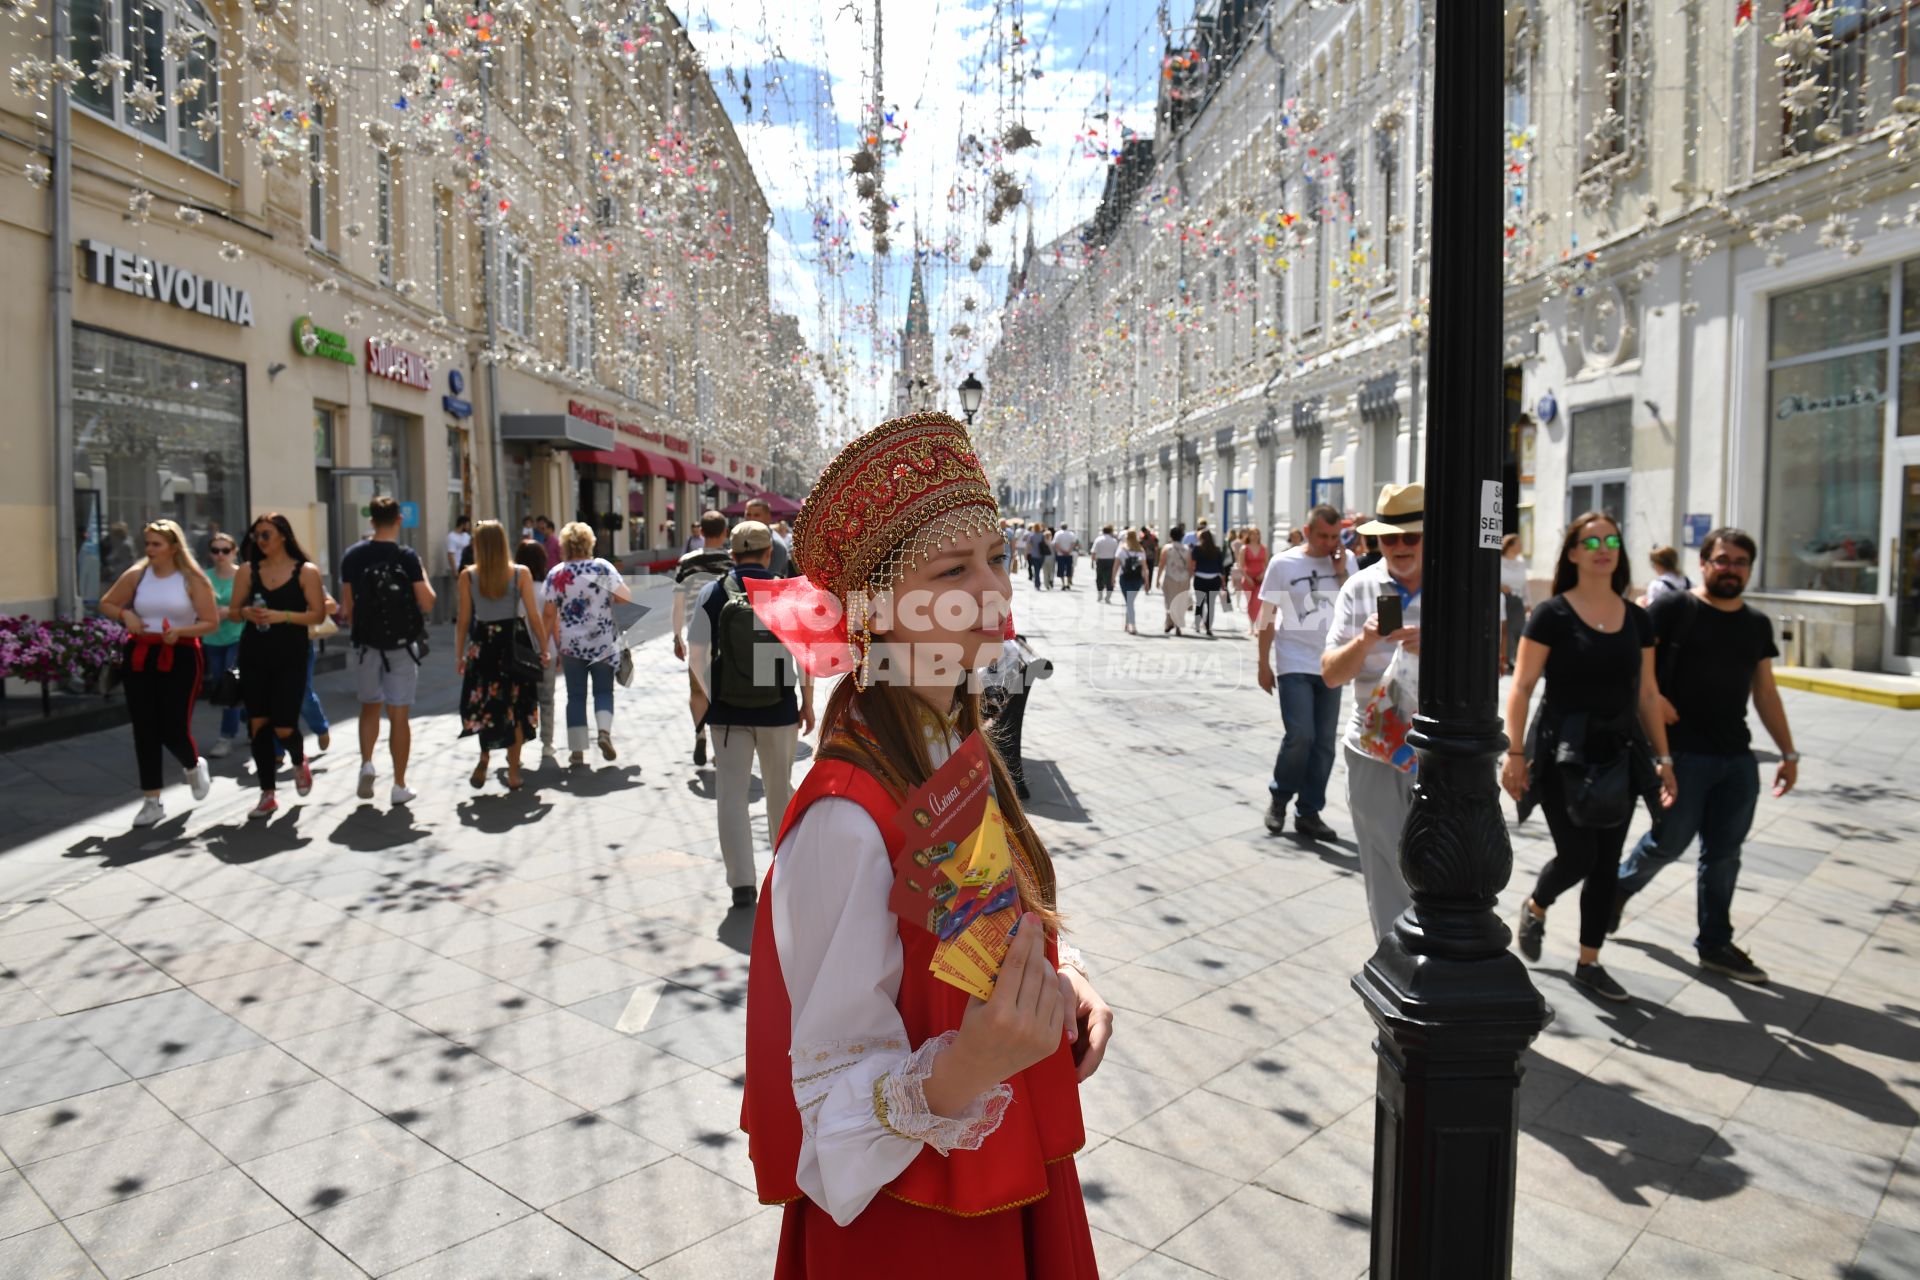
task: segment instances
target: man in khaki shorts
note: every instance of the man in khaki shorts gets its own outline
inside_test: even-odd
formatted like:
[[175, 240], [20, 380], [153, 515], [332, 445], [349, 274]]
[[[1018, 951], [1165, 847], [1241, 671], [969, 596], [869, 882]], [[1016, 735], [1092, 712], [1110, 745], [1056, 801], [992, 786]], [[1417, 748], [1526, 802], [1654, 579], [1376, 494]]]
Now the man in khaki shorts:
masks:
[[365, 801], [374, 798], [376, 775], [373, 761], [383, 707], [389, 721], [389, 746], [393, 769], [390, 805], [405, 805], [416, 796], [404, 783], [410, 752], [410, 710], [415, 698], [420, 662], [425, 650], [425, 622], [436, 600], [416, 551], [398, 542], [402, 516], [397, 500], [379, 495], [369, 505], [373, 533], [349, 549], [341, 559], [341, 621], [349, 623], [354, 646], [360, 711], [359, 734], [362, 762], [356, 794]]

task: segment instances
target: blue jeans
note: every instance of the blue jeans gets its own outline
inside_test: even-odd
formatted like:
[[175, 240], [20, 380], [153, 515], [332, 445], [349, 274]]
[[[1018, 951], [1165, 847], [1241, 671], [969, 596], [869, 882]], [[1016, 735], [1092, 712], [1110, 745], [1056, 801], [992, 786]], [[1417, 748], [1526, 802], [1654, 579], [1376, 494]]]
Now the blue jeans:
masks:
[[1135, 609], [1136, 599], [1141, 590], [1139, 586], [1129, 587], [1122, 585], [1121, 590], [1125, 607], [1125, 625], [1131, 627], [1136, 625]]
[[1750, 829], [1760, 790], [1760, 777], [1756, 758], [1750, 752], [1732, 756], [1677, 754], [1674, 764], [1678, 791], [1675, 803], [1630, 852], [1619, 868], [1618, 893], [1625, 899], [1643, 888], [1659, 870], [1685, 852], [1697, 835], [1702, 842], [1697, 879], [1697, 949], [1704, 952], [1733, 942], [1730, 909], [1740, 867], [1742, 844]]
[[1285, 728], [1282, 744], [1276, 757], [1269, 786], [1272, 808], [1283, 811], [1289, 800], [1297, 797], [1296, 811], [1303, 815], [1316, 815], [1325, 807], [1327, 786], [1337, 751], [1342, 689], [1328, 686], [1320, 676], [1308, 673], [1278, 675], [1277, 692]]
[[[210, 692], [221, 675], [238, 666], [238, 642], [225, 645], [203, 645], [204, 672], [203, 687]], [[221, 708], [219, 733], [221, 737], [232, 738], [240, 735], [245, 723], [245, 706]]]
[[310, 641], [306, 667], [306, 691], [302, 709], [302, 717], [309, 729], [316, 734], [330, 733], [330, 721], [314, 690], [314, 676], [317, 653], [317, 644]]
[[567, 691], [566, 719], [570, 751], [584, 751], [588, 742], [587, 721], [587, 694], [590, 681], [596, 724], [599, 729], [610, 730], [613, 720], [614, 701], [613, 688], [616, 667], [614, 658], [592, 663], [570, 655], [562, 655], [562, 672]]

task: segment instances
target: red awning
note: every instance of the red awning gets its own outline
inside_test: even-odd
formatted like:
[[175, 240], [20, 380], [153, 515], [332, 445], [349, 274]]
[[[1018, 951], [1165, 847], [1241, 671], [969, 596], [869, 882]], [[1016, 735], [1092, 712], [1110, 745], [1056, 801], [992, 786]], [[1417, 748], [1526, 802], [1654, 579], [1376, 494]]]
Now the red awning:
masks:
[[635, 474], [658, 476], [671, 481], [679, 481], [689, 478], [684, 464], [663, 455], [646, 450], [637, 448], [632, 450], [638, 460], [638, 469]]
[[641, 464], [630, 447], [616, 443], [611, 448], [603, 450], [575, 450], [572, 454], [576, 464], [595, 464], [636, 472]]
[[707, 482], [721, 488], [732, 489], [736, 488], [736, 482], [714, 470], [703, 467], [695, 467], [694, 471]]

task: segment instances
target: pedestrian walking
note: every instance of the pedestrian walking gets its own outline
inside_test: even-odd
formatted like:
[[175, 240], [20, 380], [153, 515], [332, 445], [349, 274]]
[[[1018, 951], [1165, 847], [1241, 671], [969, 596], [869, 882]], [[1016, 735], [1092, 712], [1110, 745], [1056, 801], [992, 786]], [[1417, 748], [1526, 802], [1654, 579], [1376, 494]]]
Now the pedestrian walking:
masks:
[[1114, 562], [1120, 548], [1120, 540], [1115, 536], [1112, 524], [1103, 525], [1100, 535], [1095, 538], [1091, 548], [1091, 554], [1094, 561], [1096, 594], [1097, 599], [1104, 602], [1110, 602], [1114, 584]]
[[1701, 549], [1703, 584], [1689, 591], [1662, 596], [1649, 611], [1655, 635], [1661, 717], [1667, 726], [1679, 797], [1628, 855], [1621, 867], [1611, 925], [1616, 929], [1627, 901], [1700, 838], [1696, 896], [1697, 954], [1701, 968], [1746, 982], [1764, 983], [1768, 976], [1733, 940], [1731, 905], [1737, 885], [1744, 841], [1751, 827], [1760, 789], [1759, 766], [1752, 752], [1747, 719], [1748, 699], [1780, 752], [1771, 794], [1781, 798], [1796, 786], [1799, 759], [1771, 664], [1778, 654], [1769, 617], [1741, 600], [1758, 554], [1754, 538], [1738, 528], [1721, 528], [1707, 534]]
[[1178, 522], [1170, 528], [1166, 544], [1161, 551], [1158, 566], [1165, 616], [1163, 633], [1170, 632], [1178, 636], [1182, 634], [1186, 616], [1192, 597], [1193, 565], [1190, 549], [1183, 538], [1184, 530]]
[[469, 516], [462, 514], [456, 520], [445, 541], [445, 557], [447, 574], [450, 580], [457, 577], [467, 561], [472, 539], [472, 522]]
[[541, 545], [547, 557], [547, 563], [550, 569], [563, 561], [563, 549], [553, 521], [547, 515], [536, 515], [533, 522], [534, 537]]
[[1054, 590], [1059, 569], [1059, 558], [1052, 545], [1058, 531], [1050, 527], [1043, 529], [1042, 554], [1042, 576], [1044, 589]]
[[1375, 517], [1359, 525], [1360, 533], [1378, 538], [1383, 558], [1350, 574], [1339, 592], [1321, 660], [1322, 676], [1330, 688], [1355, 687], [1355, 707], [1342, 743], [1347, 764], [1347, 796], [1375, 938], [1384, 939], [1412, 900], [1399, 868], [1399, 843], [1412, 797], [1415, 756], [1405, 739], [1417, 709], [1424, 491], [1421, 483], [1383, 485]]
[[1295, 527], [1288, 530], [1286, 541], [1288, 548], [1301, 546], [1304, 542], [1304, 533], [1301, 528]]
[[298, 722], [307, 687], [308, 628], [324, 616], [324, 594], [318, 568], [307, 558], [284, 514], [271, 512], [258, 517], [251, 528], [248, 562], [236, 574], [229, 616], [250, 624], [242, 633], [239, 656], [241, 678], [260, 797], [247, 819], [264, 820], [277, 811], [276, 776], [280, 749], [293, 766], [297, 795], [304, 797], [312, 790], [312, 777]]
[[1331, 841], [1338, 835], [1321, 816], [1336, 755], [1342, 692], [1323, 678], [1320, 661], [1339, 594], [1353, 569], [1339, 538], [1340, 513], [1330, 505], [1320, 504], [1308, 514], [1305, 545], [1285, 551], [1267, 567], [1257, 593], [1261, 602], [1256, 627], [1259, 688], [1278, 697], [1285, 732], [1271, 772], [1265, 825], [1270, 834], [1284, 832], [1289, 801], [1295, 804], [1295, 830], [1312, 840]]
[[[217, 530], [206, 540], [209, 563], [205, 566], [214, 598], [219, 626], [201, 641], [204, 666], [203, 688], [211, 690], [226, 673], [238, 668], [238, 645], [245, 624], [229, 619], [233, 587], [238, 567], [237, 542], [231, 535]], [[221, 707], [218, 733], [204, 754], [210, 758], [223, 758], [231, 753], [233, 741], [240, 735], [245, 719], [244, 705]]]
[[1159, 562], [1160, 538], [1151, 526], [1143, 525], [1140, 534], [1142, 547], [1146, 554], [1146, 575], [1143, 590], [1152, 591]]
[[612, 604], [631, 600], [630, 588], [611, 563], [594, 555], [595, 535], [590, 525], [571, 521], [559, 531], [564, 563], [548, 572], [544, 625], [558, 636], [558, 646], [567, 693], [566, 718], [571, 768], [584, 768], [588, 742], [587, 711], [590, 686], [599, 755], [610, 762], [618, 757], [611, 732], [614, 716], [613, 682], [620, 651], [619, 635], [612, 613]]
[[1657, 576], [1649, 584], [1646, 592], [1640, 602], [1644, 607], [1650, 607], [1655, 602], [1670, 594], [1683, 594], [1691, 590], [1693, 585], [1679, 569], [1679, 552], [1674, 548], [1667, 545], [1653, 547], [1648, 559]]
[[781, 829], [792, 790], [791, 772], [800, 733], [812, 733], [815, 723], [812, 680], [799, 675], [792, 656], [757, 618], [746, 583], [775, 580], [770, 564], [775, 544], [766, 523], [747, 519], [734, 527], [730, 535], [731, 569], [702, 587], [695, 600], [689, 638], [688, 668], [695, 676], [694, 708], [697, 721], [714, 735], [718, 836], [733, 908], [750, 908], [756, 903], [758, 879], [751, 826], [750, 791], [754, 760], [758, 758], [766, 807], [770, 845]]
[[785, 578], [793, 576], [790, 545], [787, 539], [774, 530], [770, 503], [761, 498], [749, 498], [744, 507], [745, 520], [767, 524], [771, 543], [771, 557], [766, 567], [769, 573], [775, 578]]
[[314, 680], [320, 641], [338, 633], [338, 627], [334, 619], [339, 607], [337, 602], [325, 590], [323, 584], [323, 614], [321, 620], [310, 627], [306, 671], [306, 688], [302, 703], [301, 717], [308, 730], [315, 735], [315, 754], [324, 753], [330, 749], [330, 735], [331, 723], [324, 706], [318, 697]]
[[[1574, 980], [1601, 998], [1622, 1003], [1630, 994], [1599, 962], [1618, 880], [1619, 860], [1638, 799], [1649, 790], [1657, 767], [1662, 803], [1671, 805], [1676, 784], [1654, 670], [1654, 629], [1646, 611], [1624, 599], [1631, 576], [1617, 522], [1602, 512], [1587, 512], [1572, 521], [1563, 539], [1549, 598], [1531, 614], [1520, 644], [1506, 710], [1508, 749], [1500, 781], [1517, 804], [1530, 795], [1545, 815], [1555, 848], [1521, 911], [1515, 940], [1530, 961], [1540, 960], [1548, 910], [1560, 896], [1580, 884], [1579, 954]], [[1529, 731], [1526, 720], [1533, 688], [1544, 673], [1546, 684], [1541, 710]]]
[[382, 717], [387, 719], [392, 780], [388, 797], [391, 806], [408, 805], [417, 794], [405, 784], [411, 745], [411, 709], [416, 697], [420, 665], [427, 653], [426, 622], [437, 599], [415, 550], [398, 542], [402, 516], [398, 500], [381, 494], [370, 501], [371, 534], [347, 550], [341, 561], [341, 620], [349, 626], [354, 653], [359, 708], [358, 733], [361, 760], [356, 793], [362, 801], [374, 798], [377, 775], [374, 760]]
[[543, 661], [538, 700], [538, 731], [541, 743], [543, 768], [558, 762], [554, 747], [555, 725], [555, 692], [561, 666], [556, 648], [557, 638], [545, 624], [547, 595], [546, 580], [548, 562], [543, 544], [536, 539], [527, 539], [520, 542], [515, 553], [515, 562], [525, 569], [533, 582], [538, 615], [542, 619], [543, 643], [542, 649]]
[[1233, 588], [1240, 573], [1241, 535], [1239, 529], [1229, 529], [1221, 546], [1223, 571], [1221, 581], [1219, 606], [1228, 614], [1233, 610]]
[[934, 976], [935, 933], [892, 913], [887, 902], [909, 843], [894, 820], [903, 794], [922, 783], [981, 727], [980, 700], [965, 678], [999, 650], [1002, 637], [979, 619], [1004, 615], [1010, 589], [992, 522], [996, 502], [979, 465], [946, 466], [926, 485], [874, 490], [859, 477], [972, 457], [964, 427], [941, 414], [894, 420], [855, 440], [823, 471], [796, 524], [795, 557], [814, 592], [845, 600], [926, 594], [964, 607], [899, 610], [889, 632], [871, 635], [858, 607], [849, 615], [859, 666], [828, 698], [816, 760], [790, 804], [755, 924], [748, 988], [745, 1093], [742, 1110], [760, 1200], [786, 1205], [775, 1274], [783, 1279], [906, 1274], [939, 1257], [982, 1273], [1090, 1280], [1097, 1270], [1073, 1155], [1084, 1142], [1078, 1086], [1099, 1065], [1113, 1020], [1071, 949], [1060, 944], [1054, 870], [990, 738], [980, 742], [1004, 819], [1020, 918], [990, 999], [981, 1002]]
[[1136, 600], [1145, 585], [1149, 562], [1144, 543], [1138, 531], [1129, 528], [1124, 546], [1118, 558], [1118, 578], [1125, 609], [1125, 629], [1127, 633], [1137, 635]]
[[163, 753], [173, 755], [196, 802], [205, 799], [210, 787], [209, 769], [194, 740], [190, 723], [205, 671], [201, 640], [219, 627], [215, 591], [205, 571], [198, 565], [179, 525], [168, 518], [146, 524], [142, 534], [143, 556], [125, 569], [99, 601], [100, 614], [120, 624], [127, 634], [121, 677], [132, 727], [139, 786], [145, 798], [132, 823], [138, 829], [162, 822]]
[[1036, 522], [1025, 535], [1025, 548], [1031, 584], [1037, 589], [1041, 587], [1043, 562], [1051, 555], [1043, 525]]
[[1247, 602], [1250, 622], [1257, 625], [1261, 612], [1261, 593], [1270, 559], [1269, 550], [1265, 545], [1257, 527], [1249, 526], [1243, 531], [1241, 549], [1237, 567], [1237, 575], [1244, 598]]
[[523, 784], [521, 764], [522, 746], [537, 729], [539, 692], [543, 674], [551, 664], [532, 575], [510, 557], [507, 535], [498, 521], [484, 520], [475, 528], [472, 543], [475, 564], [461, 571], [458, 581], [457, 647], [456, 671], [462, 676], [461, 707], [462, 737], [477, 736], [482, 750], [469, 782], [477, 790], [486, 784], [492, 750], [506, 751], [508, 791], [519, 791]]
[[1197, 633], [1203, 630], [1212, 639], [1216, 598], [1221, 590], [1226, 571], [1224, 553], [1215, 540], [1213, 531], [1202, 529], [1192, 550], [1194, 605], [1194, 622]]
[[[684, 662], [687, 658], [687, 649], [684, 637], [692, 602], [709, 583], [717, 580], [731, 569], [727, 519], [720, 511], [710, 510], [702, 515], [698, 528], [700, 545], [682, 555], [675, 569], [672, 628], [675, 657]], [[688, 671], [688, 708], [695, 730], [693, 759], [696, 769], [708, 764], [708, 738], [694, 699], [700, 694], [699, 677], [690, 665]]]
[[1529, 585], [1527, 564], [1521, 556], [1522, 542], [1518, 533], [1509, 533], [1502, 538], [1499, 583], [1502, 611], [1502, 674], [1511, 673], [1527, 618]]
[[1052, 547], [1056, 557], [1058, 573], [1063, 591], [1071, 589], [1075, 557], [1080, 545], [1080, 539], [1067, 523], [1063, 523], [1052, 539]]

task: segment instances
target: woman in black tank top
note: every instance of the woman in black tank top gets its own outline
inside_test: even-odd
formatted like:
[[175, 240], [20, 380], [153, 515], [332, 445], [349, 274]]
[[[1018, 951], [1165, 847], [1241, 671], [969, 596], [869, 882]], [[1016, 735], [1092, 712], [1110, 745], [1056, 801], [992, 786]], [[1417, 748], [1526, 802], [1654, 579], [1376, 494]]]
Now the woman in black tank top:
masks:
[[237, 572], [228, 617], [248, 624], [239, 641], [240, 668], [254, 761], [262, 795], [248, 816], [252, 820], [267, 819], [275, 810], [276, 738], [294, 767], [297, 794], [304, 796], [311, 790], [312, 778], [299, 728], [299, 714], [306, 692], [307, 629], [324, 617], [324, 596], [317, 568], [307, 560], [285, 516], [270, 512], [255, 521], [247, 543], [248, 563]]

